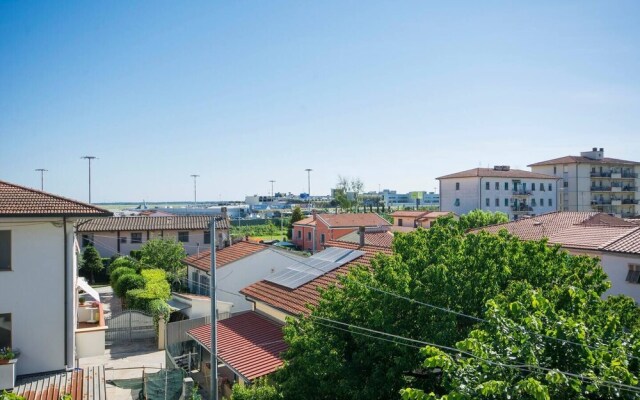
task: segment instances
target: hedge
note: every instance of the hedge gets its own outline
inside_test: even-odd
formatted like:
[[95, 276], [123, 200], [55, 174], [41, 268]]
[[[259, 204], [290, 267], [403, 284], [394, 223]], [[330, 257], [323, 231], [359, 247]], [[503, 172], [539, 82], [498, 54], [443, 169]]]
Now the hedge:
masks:
[[131, 290], [137, 289], [141, 289], [145, 287], [145, 281], [143, 277], [134, 273], [135, 274], [126, 274], [120, 275], [115, 284], [113, 288], [116, 295], [121, 298], [126, 296], [127, 292]]
[[115, 290], [115, 287], [118, 280], [121, 276], [131, 274], [136, 274], [136, 270], [132, 268], [123, 267], [119, 267], [111, 271], [110, 280], [111, 287]]
[[130, 268], [139, 271], [140, 267], [138, 262], [134, 258], [123, 256], [124, 257], [119, 257], [112, 261], [107, 268], [107, 273], [110, 274], [115, 270], [119, 268]]

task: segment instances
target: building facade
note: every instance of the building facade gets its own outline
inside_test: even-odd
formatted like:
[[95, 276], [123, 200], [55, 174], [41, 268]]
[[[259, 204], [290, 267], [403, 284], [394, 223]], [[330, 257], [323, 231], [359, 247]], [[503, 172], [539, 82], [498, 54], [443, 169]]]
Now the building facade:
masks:
[[638, 177], [640, 172], [640, 162], [630, 161], [604, 157], [604, 148], [592, 148], [592, 151], [582, 152], [580, 156], [568, 156], [540, 162], [529, 165], [533, 172], [556, 176], [561, 179], [559, 186], [559, 202], [558, 209], [564, 211], [594, 211], [607, 213], [622, 218], [640, 215], [640, 181]]
[[436, 178], [440, 181], [440, 211], [449, 211], [459, 215], [464, 214], [477, 209], [494, 212], [502, 212], [508, 215], [511, 220], [557, 211], [558, 196], [558, 178], [551, 175], [512, 169], [508, 166], [496, 166], [492, 168], [476, 168]]

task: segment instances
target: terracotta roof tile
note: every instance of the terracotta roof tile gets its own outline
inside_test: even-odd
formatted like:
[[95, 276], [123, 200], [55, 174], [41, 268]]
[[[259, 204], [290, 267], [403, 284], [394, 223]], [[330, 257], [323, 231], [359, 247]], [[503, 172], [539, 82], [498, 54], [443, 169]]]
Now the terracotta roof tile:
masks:
[[422, 217], [429, 213], [429, 211], [415, 211], [405, 210], [403, 211], [396, 211], [391, 214], [391, 216], [396, 217], [401, 217], [418, 218]]
[[[283, 338], [282, 325], [266, 318], [255, 312], [247, 312], [217, 322], [217, 336], [218, 358], [249, 380], [255, 379], [273, 372], [281, 366], [283, 362], [280, 355], [289, 348]], [[197, 328], [189, 330], [188, 334], [210, 351], [211, 347], [211, 323]]]
[[362, 226], [369, 227], [390, 226], [391, 224], [385, 219], [375, 213], [350, 213], [336, 214], [325, 213], [321, 214], [316, 214], [316, 221], [314, 222], [312, 217], [306, 218], [303, 220], [294, 223], [294, 225], [312, 225], [318, 222], [317, 220], [323, 221], [327, 226], [333, 228], [358, 227]]
[[482, 231], [496, 233], [503, 229], [524, 240], [538, 240], [547, 237], [550, 244], [557, 244], [564, 247], [588, 250], [607, 250], [622, 238], [634, 231], [640, 230], [638, 226], [625, 220], [600, 213], [592, 212], [554, 212], [538, 216], [472, 230], [470, 233], [476, 233]]
[[306, 305], [317, 305], [320, 297], [318, 289], [327, 287], [330, 285], [338, 283], [338, 276], [346, 274], [352, 266], [359, 265], [370, 266], [371, 259], [378, 253], [391, 254], [391, 249], [373, 246], [367, 246], [361, 247], [357, 244], [335, 241], [327, 241], [327, 247], [337, 247], [351, 249], [355, 249], [366, 252], [362, 256], [336, 269], [294, 289], [290, 289], [265, 280], [253, 284], [239, 291], [248, 297], [261, 301], [275, 308], [283, 311], [292, 315], [307, 314], [310, 312]]
[[104, 217], [113, 215], [109, 211], [95, 206], [52, 194], [6, 182], [0, 180], [0, 216], [5, 217], [60, 216], [87, 216]]
[[528, 167], [537, 166], [549, 165], [562, 164], [585, 163], [600, 164], [628, 164], [633, 165], [640, 164], [640, 162], [624, 160], [612, 158], [605, 157], [601, 160], [598, 160], [580, 156], [566, 156], [557, 158], [544, 161], [538, 162], [528, 165]]
[[547, 179], [560, 179], [560, 178], [550, 175], [515, 169], [511, 169], [507, 171], [495, 170], [492, 168], [474, 168], [472, 169], [463, 171], [439, 177], [435, 179], [463, 178], [470, 177], [488, 177], [511, 178]]
[[625, 236], [611, 243], [604, 248], [604, 250], [614, 252], [628, 253], [635, 254], [640, 254], [640, 226], [639, 228], [631, 232]]
[[[375, 246], [382, 247], [391, 248], [392, 242], [394, 237], [392, 232], [388, 231], [384, 231], [380, 232], [365, 232], [365, 244]], [[356, 230], [348, 234], [337, 239], [337, 241], [358, 244], [360, 243], [360, 233]]]
[[[79, 221], [77, 231], [82, 232], [128, 231], [163, 230], [208, 230], [211, 219], [211, 216], [131, 216], [129, 217], [115, 217], [85, 220]], [[229, 229], [229, 224], [228, 220], [221, 217], [216, 217], [216, 229]]]
[[[216, 252], [216, 266], [219, 268], [255, 253], [265, 250], [269, 247], [263, 244], [253, 242], [241, 241], [224, 248]], [[195, 255], [189, 256], [182, 260], [182, 262], [204, 271], [210, 271], [210, 258], [211, 254], [210, 250], [207, 250]]]

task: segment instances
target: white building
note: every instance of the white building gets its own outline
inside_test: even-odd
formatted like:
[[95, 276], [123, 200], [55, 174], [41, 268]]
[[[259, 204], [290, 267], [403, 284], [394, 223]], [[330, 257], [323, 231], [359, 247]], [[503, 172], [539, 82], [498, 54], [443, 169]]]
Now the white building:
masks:
[[74, 225], [79, 218], [110, 216], [110, 212], [91, 205], [5, 182], [0, 181], [0, 346], [20, 349], [20, 356], [16, 365], [18, 375], [39, 373], [73, 368], [75, 357], [75, 338], [77, 303], [76, 289], [77, 281], [77, 244], [75, 240]]
[[510, 219], [517, 219], [523, 216], [531, 216], [556, 211], [557, 204], [558, 178], [554, 176], [520, 170], [511, 169], [507, 166], [496, 166], [492, 168], [476, 168], [436, 178], [440, 181], [440, 211], [450, 211], [460, 215], [465, 214], [476, 209], [494, 212], [500, 211], [508, 215]]
[[[200, 250], [207, 249], [210, 244], [209, 226], [212, 216], [163, 216], [153, 217], [135, 216], [133, 217], [116, 217], [92, 219], [80, 221], [77, 226], [77, 230], [82, 249], [91, 243], [98, 251], [102, 257], [110, 257], [117, 254], [129, 255], [132, 250], [137, 250], [149, 240], [161, 238], [166, 239], [173, 239], [183, 244], [187, 254], [197, 254]], [[225, 212], [221, 217], [216, 217], [216, 244], [219, 249], [229, 245], [229, 222]]]
[[595, 211], [608, 213], [618, 217], [627, 217], [640, 215], [640, 182], [638, 178], [640, 171], [640, 162], [630, 161], [604, 157], [604, 148], [594, 148], [590, 151], [582, 152], [580, 156], [567, 156], [540, 162], [529, 165], [533, 172], [557, 176], [561, 179], [559, 186], [559, 202], [558, 209], [564, 211]]
[[[286, 250], [254, 242], [242, 241], [216, 252], [217, 276], [217, 297], [219, 301], [233, 304], [231, 312], [235, 313], [252, 309], [252, 305], [238, 292], [243, 288], [250, 285], [284, 269], [293, 264], [305, 262], [306, 258]], [[206, 251], [199, 254], [188, 257], [183, 261], [187, 266], [188, 286], [193, 293], [208, 296], [210, 280], [210, 251]]]

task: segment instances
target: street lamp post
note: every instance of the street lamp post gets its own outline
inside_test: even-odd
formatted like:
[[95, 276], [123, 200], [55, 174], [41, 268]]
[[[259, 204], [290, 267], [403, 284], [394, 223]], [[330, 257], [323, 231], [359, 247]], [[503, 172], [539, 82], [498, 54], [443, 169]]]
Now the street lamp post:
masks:
[[194, 207], [197, 206], [197, 178], [200, 176], [196, 174], [191, 174], [193, 175], [189, 175], [193, 178], [194, 182]]
[[308, 207], [310, 210], [311, 206], [311, 201], [310, 184], [310, 172], [313, 170], [309, 168], [305, 169], [305, 170], [308, 174], [308, 203], [309, 201]]
[[271, 191], [272, 203], [274, 199], [275, 198], [274, 189], [274, 183], [277, 181], [273, 180], [268, 181], [271, 183]]
[[43, 192], [44, 188], [44, 172], [48, 171], [48, 170], [43, 168], [39, 168], [34, 170], [40, 172], [41, 176], [41, 189]]
[[91, 203], [91, 161], [95, 159], [97, 159], [97, 157], [93, 156], [82, 156], [81, 159], [87, 159], [88, 161], [88, 175], [89, 181], [88, 179], [89, 185], [89, 203]]

